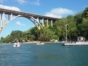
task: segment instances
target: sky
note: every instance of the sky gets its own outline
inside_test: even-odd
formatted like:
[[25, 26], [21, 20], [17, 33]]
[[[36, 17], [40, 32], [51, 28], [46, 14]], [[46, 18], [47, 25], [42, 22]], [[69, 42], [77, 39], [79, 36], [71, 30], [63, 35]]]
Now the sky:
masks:
[[[76, 13], [83, 11], [87, 6], [88, 8], [88, 0], [0, 0], [0, 8], [8, 9], [18, 11], [27, 12], [41, 15], [46, 16], [61, 18], [65, 17], [69, 15], [73, 15], [78, 14]], [[15, 30], [25, 31], [35, 26], [31, 21], [23, 17], [18, 17], [20, 18], [17, 18], [13, 20], [7, 25], [6, 26], [0, 34], [0, 37], [7, 37], [5, 36], [10, 35], [11, 32]], [[7, 21], [7, 18], [5, 18], [5, 21]]]

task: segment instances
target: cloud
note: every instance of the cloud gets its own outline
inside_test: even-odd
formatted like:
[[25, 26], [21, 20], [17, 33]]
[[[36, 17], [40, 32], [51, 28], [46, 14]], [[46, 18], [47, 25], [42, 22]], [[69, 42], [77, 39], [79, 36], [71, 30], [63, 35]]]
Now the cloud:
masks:
[[48, 11], [45, 15], [45, 16], [54, 17], [58, 18], [62, 18], [62, 16], [61, 15], [57, 15], [53, 13], [49, 12]]
[[17, 0], [18, 3], [21, 4], [27, 3], [26, 0]]
[[16, 0], [19, 4], [23, 4], [28, 3], [31, 5], [35, 5], [39, 6], [40, 4], [40, 0], [33, 0], [35, 1], [31, 0], [30, 1], [24, 0]]
[[20, 9], [14, 6], [10, 6], [2, 5], [0, 3], [0, 8], [8, 9], [11, 10], [20, 11]]
[[30, 4], [39, 6], [40, 4], [40, 0], [37, 0], [33, 2], [30, 2]]
[[55, 8], [53, 9], [49, 12], [45, 13], [45, 17], [46, 16], [54, 17], [61, 18], [68, 15], [72, 15], [76, 12], [65, 8]]
[[15, 23], [19, 26], [24, 26], [26, 25], [18, 21]]

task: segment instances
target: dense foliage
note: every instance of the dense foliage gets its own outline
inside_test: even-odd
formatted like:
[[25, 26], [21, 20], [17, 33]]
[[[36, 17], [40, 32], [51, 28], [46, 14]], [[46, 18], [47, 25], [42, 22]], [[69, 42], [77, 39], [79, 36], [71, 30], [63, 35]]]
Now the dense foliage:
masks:
[[[53, 39], [61, 40], [65, 40], [66, 32], [66, 26], [64, 25], [68, 24], [67, 30], [68, 36], [67, 36], [69, 40], [78, 40], [76, 39], [78, 36], [82, 36], [86, 37], [86, 41], [88, 38], [88, 8], [85, 8], [85, 10], [76, 14], [75, 16], [70, 15], [65, 18], [63, 18], [59, 20], [56, 22], [55, 21], [53, 26], [48, 25], [50, 26], [48, 27], [44, 27], [40, 30], [37, 29], [37, 27], [34, 27], [24, 32], [18, 30], [12, 31], [12, 33], [6, 37], [4, 39], [2, 36], [0, 41], [3, 42], [14, 42], [18, 40], [22, 42], [27, 41], [39, 41], [37, 40], [44, 41], [49, 41]], [[46, 25], [46, 22], [45, 23]]]

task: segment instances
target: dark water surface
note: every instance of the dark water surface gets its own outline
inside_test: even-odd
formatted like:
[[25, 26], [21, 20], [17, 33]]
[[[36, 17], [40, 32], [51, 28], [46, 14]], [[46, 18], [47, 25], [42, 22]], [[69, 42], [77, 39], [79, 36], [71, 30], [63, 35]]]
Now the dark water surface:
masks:
[[22, 44], [20, 48], [14, 48], [12, 44], [0, 44], [0, 66], [88, 66], [88, 46], [62, 46], [62, 44], [47, 44], [43, 45], [29, 44]]

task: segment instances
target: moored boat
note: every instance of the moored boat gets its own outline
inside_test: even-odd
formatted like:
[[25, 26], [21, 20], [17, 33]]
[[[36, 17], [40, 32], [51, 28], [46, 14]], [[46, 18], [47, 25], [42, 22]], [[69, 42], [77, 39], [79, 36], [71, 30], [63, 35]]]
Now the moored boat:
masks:
[[42, 42], [38, 42], [35, 44], [40, 45], [44, 45], [46, 43]]
[[14, 43], [13, 47], [20, 47], [21, 44], [18, 42], [16, 43]]
[[64, 43], [64, 45], [88, 45], [88, 42], [66, 42], [68, 43]]

